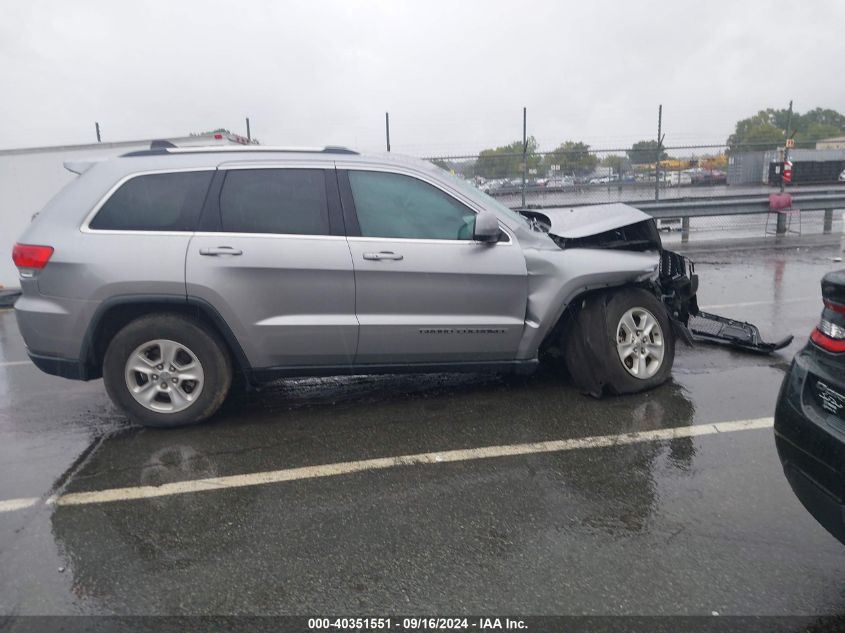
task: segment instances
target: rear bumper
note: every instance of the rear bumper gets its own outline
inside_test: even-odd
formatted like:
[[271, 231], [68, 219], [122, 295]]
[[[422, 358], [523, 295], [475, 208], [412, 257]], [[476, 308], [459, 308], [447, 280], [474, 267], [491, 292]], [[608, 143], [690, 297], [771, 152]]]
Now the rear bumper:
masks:
[[20, 290], [16, 288], [8, 288], [6, 289], [0, 289], [0, 308], [11, 308], [21, 294]]
[[44, 296], [25, 289], [24, 294], [15, 302], [15, 312], [18, 328], [27, 348], [27, 352], [34, 364], [46, 373], [69, 378], [85, 380], [95, 376], [86, 376], [86, 369], [80, 358], [85, 356], [82, 343], [85, 339], [86, 329], [98, 302]]
[[[828, 416], [823, 415], [803, 401], [806, 380], [809, 372], [816, 376], [829, 377], [825, 366], [816, 362], [813, 351], [804, 350], [798, 354], [784, 381], [779, 397], [775, 414], [775, 437], [777, 450], [786, 477], [797, 497], [818, 522], [845, 545], [845, 434], [839, 428], [839, 423], [832, 423]], [[831, 384], [837, 384], [836, 377], [830, 376]]]
[[48, 374], [75, 380], [89, 380], [84, 364], [77, 359], [69, 359], [38, 354], [28, 351], [28, 356], [36, 366], [42, 371]]
[[776, 445], [783, 467], [784, 473], [795, 495], [811, 515], [838, 540], [845, 545], [845, 505], [824, 487], [815, 481], [808, 473], [816, 468], [815, 459], [776, 433]]

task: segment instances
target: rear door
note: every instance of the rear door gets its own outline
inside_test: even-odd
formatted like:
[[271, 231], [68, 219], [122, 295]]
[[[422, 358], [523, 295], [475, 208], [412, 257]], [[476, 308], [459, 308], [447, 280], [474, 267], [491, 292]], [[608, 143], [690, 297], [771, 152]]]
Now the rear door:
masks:
[[334, 167], [319, 163], [312, 165], [237, 164], [221, 165], [205, 206], [200, 228], [189, 245], [186, 263], [187, 293], [211, 304], [228, 323], [254, 368], [352, 364], [355, 355], [358, 329], [354, 308], [355, 296], [352, 262], [344, 232]]
[[494, 245], [472, 241], [472, 229], [477, 209], [432, 179], [416, 174], [352, 168], [338, 172], [356, 280], [356, 312], [360, 326], [356, 364], [498, 361], [514, 359], [523, 330], [527, 298], [527, 275], [524, 257], [514, 237], [503, 232], [502, 240]]

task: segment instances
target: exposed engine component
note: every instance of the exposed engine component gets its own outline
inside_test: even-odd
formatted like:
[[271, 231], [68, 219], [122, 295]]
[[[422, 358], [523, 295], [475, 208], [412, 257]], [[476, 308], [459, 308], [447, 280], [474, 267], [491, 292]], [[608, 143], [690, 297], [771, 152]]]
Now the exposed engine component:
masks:
[[561, 249], [575, 249], [579, 248], [658, 252], [660, 256], [659, 277], [653, 289], [661, 298], [670, 316], [675, 335], [691, 345], [695, 342], [708, 342], [725, 344], [738, 349], [760, 353], [769, 353], [786, 347], [794, 339], [791, 335], [773, 343], [765, 342], [755, 325], [702, 311], [698, 307], [697, 293], [699, 284], [693, 261], [683, 255], [664, 249], [655, 220], [631, 206], [619, 203], [598, 205], [560, 209], [520, 211], [536, 229], [547, 233]]

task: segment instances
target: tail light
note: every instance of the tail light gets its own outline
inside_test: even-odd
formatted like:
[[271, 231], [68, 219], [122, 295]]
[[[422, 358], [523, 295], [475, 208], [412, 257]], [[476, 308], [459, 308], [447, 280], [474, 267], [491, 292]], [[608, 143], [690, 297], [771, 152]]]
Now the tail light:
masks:
[[832, 302], [834, 301], [825, 300], [824, 302], [825, 308], [839, 314], [845, 315], [845, 306]]
[[845, 306], [826, 300], [824, 301], [825, 309], [822, 314], [821, 320], [810, 336], [811, 340], [818, 346], [827, 351], [837, 353], [845, 352], [845, 325], [843, 325], [839, 315], [845, 315]]
[[43, 269], [46, 265], [54, 252], [54, 248], [50, 246], [19, 244], [14, 244], [12, 256], [14, 263], [19, 269]]

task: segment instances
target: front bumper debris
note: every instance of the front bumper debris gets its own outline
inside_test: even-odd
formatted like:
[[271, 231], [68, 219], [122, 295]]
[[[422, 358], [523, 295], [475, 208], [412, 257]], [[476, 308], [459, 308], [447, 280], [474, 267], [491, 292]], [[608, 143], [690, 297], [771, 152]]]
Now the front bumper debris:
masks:
[[766, 354], [779, 350], [789, 345], [794, 337], [790, 335], [776, 342], [768, 342], [764, 341], [758, 328], [753, 324], [732, 319], [700, 310], [697, 302], [698, 278], [691, 260], [675, 252], [662, 250], [661, 257], [659, 283], [661, 295], [676, 328], [689, 335], [680, 337], [687, 342], [705, 342], [727, 345], [740, 350]]
[[751, 323], [738, 321], [699, 310], [698, 313], [690, 317], [687, 326], [694, 341], [703, 341], [729, 345], [738, 349], [760, 353], [770, 353], [784, 348], [790, 344], [794, 337], [789, 335], [774, 343], [764, 341], [757, 327]]

